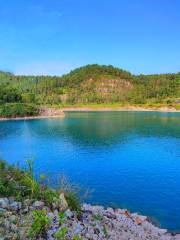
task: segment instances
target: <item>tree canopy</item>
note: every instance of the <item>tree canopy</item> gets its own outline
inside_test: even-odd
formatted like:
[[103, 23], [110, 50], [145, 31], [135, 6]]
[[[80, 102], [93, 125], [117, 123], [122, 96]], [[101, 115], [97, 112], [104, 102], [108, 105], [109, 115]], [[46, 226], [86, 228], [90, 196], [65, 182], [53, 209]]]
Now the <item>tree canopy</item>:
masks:
[[62, 102], [71, 103], [109, 103], [118, 102], [141, 103], [153, 100], [157, 102], [167, 99], [176, 99], [180, 97], [180, 73], [174, 74], [134, 75], [127, 71], [112, 66], [94, 64], [78, 68], [63, 76], [23, 76], [13, 75], [12, 73], [0, 71], [0, 104], [7, 103], [18, 102], [42, 104], [57, 104]]

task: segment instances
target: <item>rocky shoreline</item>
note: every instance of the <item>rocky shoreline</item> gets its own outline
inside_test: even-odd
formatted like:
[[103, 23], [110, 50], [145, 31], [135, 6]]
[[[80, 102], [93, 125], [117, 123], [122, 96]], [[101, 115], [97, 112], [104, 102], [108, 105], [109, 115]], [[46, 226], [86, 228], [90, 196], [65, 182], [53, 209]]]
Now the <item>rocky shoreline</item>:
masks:
[[0, 121], [13, 120], [29, 120], [38, 119], [55, 118], [64, 118], [65, 116], [65, 115], [64, 111], [60, 109], [50, 108], [41, 108], [39, 111], [39, 115], [35, 116], [30, 116], [20, 117], [16, 117], [6, 118], [0, 117]]
[[[153, 225], [146, 216], [142, 216], [135, 213], [131, 213], [124, 209], [119, 209], [105, 208], [101, 206], [93, 206], [89, 204], [83, 204], [81, 207], [81, 212], [80, 216], [77, 212], [70, 210], [64, 197], [65, 196], [61, 196], [62, 201], [61, 212], [63, 209], [63, 218], [59, 216], [60, 208], [55, 204], [51, 209], [45, 205], [44, 201], [34, 201], [29, 199], [19, 202], [15, 201], [11, 198], [0, 198], [0, 240], [22, 240], [37, 239], [41, 240], [44, 239], [53, 240], [57, 239], [72, 240], [106, 240], [104, 239], [113, 240], [176, 240], [180, 239], [180, 234], [175, 235], [168, 233], [166, 229], [161, 229]], [[43, 209], [46, 213], [46, 215], [49, 220], [49, 224], [43, 237], [41, 236], [34, 238], [30, 238], [28, 234], [33, 221], [33, 210], [41, 211]], [[57, 235], [56, 233], [64, 233], [64, 235]]]
[[66, 112], [106, 112], [117, 111], [121, 112], [123, 111], [146, 112], [155, 112], [174, 113], [179, 113], [180, 111], [174, 108], [170, 108], [164, 107], [156, 109], [154, 108], [147, 108], [130, 106], [128, 107], [110, 108], [106, 107], [102, 108], [80, 107], [70, 107], [59, 109], [53, 109], [51, 108], [45, 109], [42, 111], [40, 111], [40, 114], [36, 116], [15, 117], [6, 118], [4, 117], [0, 117], [0, 121], [15, 120], [29, 120], [38, 119], [57, 118], [64, 118]]
[[180, 110], [177, 109], [173, 107], [161, 107], [157, 108], [153, 107], [133, 106], [129, 105], [130, 106], [123, 106], [117, 107], [119, 106], [113, 107], [85, 107], [87, 106], [81, 107], [69, 107], [63, 108], [61, 109], [65, 112], [72, 111], [81, 111], [79, 112], [88, 111], [95, 111], [99, 112], [106, 111], [129, 111], [146, 112], [167, 112], [173, 113], [180, 112]]

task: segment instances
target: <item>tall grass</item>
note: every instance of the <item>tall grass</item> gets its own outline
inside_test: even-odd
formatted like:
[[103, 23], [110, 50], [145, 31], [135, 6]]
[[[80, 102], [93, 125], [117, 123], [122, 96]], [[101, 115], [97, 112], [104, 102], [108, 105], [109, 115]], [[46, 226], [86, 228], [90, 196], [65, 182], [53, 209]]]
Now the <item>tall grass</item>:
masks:
[[54, 203], [58, 203], [59, 199], [59, 195], [63, 192], [68, 203], [69, 208], [76, 211], [80, 214], [80, 201], [78, 195], [79, 188], [74, 184], [70, 184], [65, 176], [61, 177], [59, 184], [56, 189], [52, 189], [45, 183], [46, 179], [44, 175], [40, 175], [40, 181], [35, 179], [34, 170], [34, 166], [33, 168], [34, 161], [30, 160], [27, 161], [27, 170], [22, 170], [18, 167], [14, 165], [9, 165], [4, 161], [0, 160], [0, 197], [12, 197], [20, 201], [24, 199], [41, 200], [45, 202], [47, 206], [52, 207]]

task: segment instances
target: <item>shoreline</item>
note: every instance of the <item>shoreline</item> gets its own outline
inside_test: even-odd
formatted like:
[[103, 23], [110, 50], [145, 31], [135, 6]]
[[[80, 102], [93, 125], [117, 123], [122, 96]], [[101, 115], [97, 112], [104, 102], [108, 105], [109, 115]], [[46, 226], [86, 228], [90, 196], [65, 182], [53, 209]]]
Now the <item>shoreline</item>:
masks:
[[[49, 111], [51, 111], [51, 114], [47, 114], [45, 115], [41, 114], [36, 116], [14, 117], [4, 118], [5, 117], [0, 117], [0, 121], [17, 120], [30, 120], [37, 119], [60, 118], [64, 118], [66, 112], [110, 112], [117, 111], [121, 112], [126, 111], [133, 112], [151, 112], [170, 113], [180, 113], [180, 110], [178, 110], [174, 108], [162, 107], [157, 109], [155, 108], [148, 108], [135, 106], [115, 107], [91, 107], [78, 107], [73, 106], [75, 107], [66, 107], [58, 109], [59, 110], [53, 108]], [[48, 112], [50, 108], [47, 108]], [[57, 113], [58, 111], [58, 115]]]
[[21, 120], [32, 120], [41, 119], [56, 118], [64, 118], [65, 115], [63, 113], [62, 115], [58, 115], [48, 116], [49, 115], [45, 116], [40, 116], [42, 115], [37, 116], [33, 116], [19, 117], [5, 118], [0, 117], [0, 121], [9, 121], [18, 120], [16, 121]]
[[95, 111], [99, 112], [108, 111], [130, 111], [148, 112], [165, 112], [169, 113], [170, 112], [175, 113], [180, 112], [180, 110], [178, 110], [174, 108], [163, 107], [159, 108], [149, 108], [134, 106], [127, 106], [123, 107], [96, 107], [98, 108], [92, 107], [68, 107], [62, 108], [63, 113], [64, 112], [73, 111], [77, 112], [75, 111]]
[[[114, 209], [109, 207], [106, 208], [100, 205], [93, 205], [85, 203], [81, 205], [81, 218], [78, 218], [77, 212], [69, 208], [68, 204], [63, 194], [64, 202], [60, 204], [60, 207], [55, 205], [51, 209], [46, 205], [44, 201], [40, 201], [28, 199], [18, 202], [10, 198], [0, 198], [1, 213], [0, 218], [3, 222], [0, 226], [0, 234], [11, 236], [10, 240], [17, 235], [20, 236], [19, 240], [30, 239], [27, 233], [27, 228], [30, 229], [32, 225], [33, 211], [40, 211], [44, 210], [49, 220], [49, 224], [45, 233], [47, 239], [56, 240], [55, 234], [61, 229], [66, 228], [67, 230], [66, 234], [66, 239], [69, 240], [75, 239], [75, 235], [80, 237], [76, 239], [91, 239], [94, 240], [98, 239], [101, 240], [108, 239], [115, 240], [119, 239], [148, 240], [176, 240], [180, 239], [180, 234], [171, 232], [169, 230], [159, 227], [152, 223], [149, 217], [134, 213], [129, 212], [127, 209], [122, 209], [118, 208]], [[59, 221], [59, 209], [63, 209], [63, 222]], [[26, 220], [26, 227], [19, 227], [18, 222], [24, 223]]]

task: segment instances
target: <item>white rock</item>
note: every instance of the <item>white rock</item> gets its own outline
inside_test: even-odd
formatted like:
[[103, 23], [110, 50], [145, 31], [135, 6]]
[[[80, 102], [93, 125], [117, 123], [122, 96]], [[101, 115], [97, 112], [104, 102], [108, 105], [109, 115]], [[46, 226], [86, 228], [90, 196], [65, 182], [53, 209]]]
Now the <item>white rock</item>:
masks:
[[72, 218], [74, 214], [72, 213], [74, 212], [70, 211], [70, 209], [67, 209], [65, 212], [65, 216], [69, 218]]
[[20, 202], [14, 202], [12, 203], [11, 203], [9, 207], [11, 209], [9, 210], [16, 211], [17, 211], [21, 209], [22, 205], [22, 203]]
[[68, 204], [65, 198], [64, 193], [61, 193], [59, 197], [60, 203], [60, 209], [61, 211], [65, 211], [68, 207]]
[[0, 208], [5, 208], [6, 210], [9, 206], [9, 200], [6, 198], [1, 198], [0, 201]]
[[35, 207], [37, 209], [42, 209], [45, 205], [45, 203], [41, 201], [36, 201], [33, 203], [33, 207]]
[[12, 223], [15, 223], [17, 219], [18, 218], [14, 215], [12, 215], [9, 217], [9, 221]]

